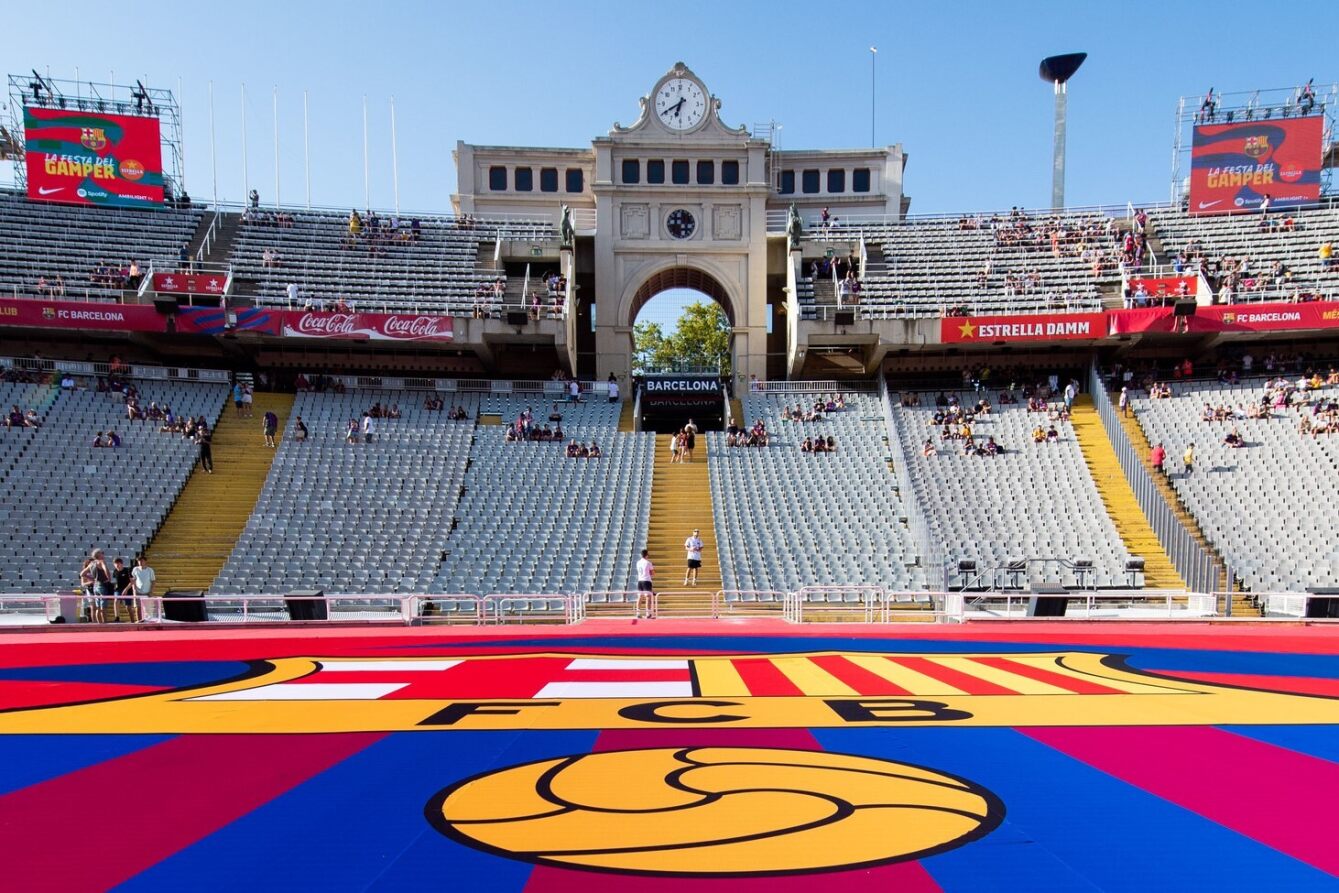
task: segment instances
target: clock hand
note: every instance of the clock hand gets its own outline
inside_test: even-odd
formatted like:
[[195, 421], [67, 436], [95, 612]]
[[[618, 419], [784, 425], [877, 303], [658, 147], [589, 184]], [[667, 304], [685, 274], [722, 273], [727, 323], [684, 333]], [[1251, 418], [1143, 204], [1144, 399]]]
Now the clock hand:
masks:
[[686, 97], [681, 97], [679, 101], [673, 107], [676, 118], [680, 116], [682, 107], [686, 101]]

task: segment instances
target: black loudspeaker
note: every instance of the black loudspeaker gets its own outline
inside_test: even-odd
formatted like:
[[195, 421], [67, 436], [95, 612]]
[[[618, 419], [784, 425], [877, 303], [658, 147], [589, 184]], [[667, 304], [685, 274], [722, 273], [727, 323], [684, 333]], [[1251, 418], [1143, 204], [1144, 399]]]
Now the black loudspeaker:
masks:
[[[185, 622], [204, 622], [208, 620], [203, 590], [169, 590], [164, 594], [163, 611], [164, 619], [172, 621]], [[180, 601], [176, 599], [190, 599], [190, 601]]]
[[1194, 300], [1179, 300], [1174, 305], [1174, 317], [1187, 317], [1196, 315], [1197, 311], [1198, 305]]
[[509, 310], [506, 314], [506, 321], [509, 326], [525, 326], [530, 319], [526, 311], [520, 311]]
[[1062, 587], [1037, 587], [1033, 591], [1038, 594], [1030, 596], [1027, 613], [1027, 617], [1063, 617], [1066, 613], [1068, 598], [1057, 597], [1068, 592]]
[[174, 298], [168, 298], [156, 297], [154, 300], [154, 306], [157, 312], [166, 315], [176, 313], [179, 308], [178, 301]]
[[328, 612], [323, 590], [298, 590], [289, 592], [285, 596], [285, 604], [290, 620], [324, 620], [328, 618]]
[[855, 320], [855, 311], [851, 309], [840, 309], [835, 312], [834, 319], [835, 326], [850, 326], [854, 324]]

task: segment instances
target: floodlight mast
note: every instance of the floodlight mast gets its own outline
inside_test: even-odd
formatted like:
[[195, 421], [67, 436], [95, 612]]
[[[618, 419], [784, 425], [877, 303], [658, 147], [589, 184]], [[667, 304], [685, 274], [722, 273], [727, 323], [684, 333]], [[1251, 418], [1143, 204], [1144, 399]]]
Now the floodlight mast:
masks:
[[1039, 72], [1041, 79], [1053, 84], [1055, 99], [1053, 154], [1052, 208], [1059, 209], [1064, 207], [1066, 125], [1067, 109], [1067, 82], [1086, 59], [1087, 53], [1072, 53], [1044, 58], [1040, 64]]

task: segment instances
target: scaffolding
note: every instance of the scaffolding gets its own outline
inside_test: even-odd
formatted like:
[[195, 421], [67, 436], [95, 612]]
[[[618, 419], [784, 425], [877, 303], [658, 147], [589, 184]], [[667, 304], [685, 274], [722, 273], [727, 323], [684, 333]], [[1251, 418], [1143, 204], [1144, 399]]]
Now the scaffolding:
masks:
[[1323, 165], [1321, 173], [1321, 195], [1332, 194], [1332, 175], [1335, 150], [1336, 117], [1339, 113], [1339, 82], [1322, 85], [1309, 83], [1291, 88], [1276, 88], [1234, 93], [1219, 93], [1212, 91], [1204, 95], [1180, 97], [1177, 104], [1170, 190], [1170, 201], [1174, 204], [1184, 201], [1188, 192], [1194, 129], [1198, 124], [1222, 124], [1295, 118], [1315, 114], [1323, 117]]
[[179, 196], [185, 193], [181, 106], [171, 90], [147, 86], [138, 81], [131, 85], [118, 85], [88, 81], [57, 79], [31, 71], [26, 74], [9, 74], [8, 79], [8, 98], [0, 124], [0, 159], [8, 158], [14, 166], [14, 181], [18, 186], [27, 188], [24, 141], [24, 109], [30, 107], [64, 109], [94, 113], [158, 119], [163, 153], [163, 172], [166, 196]]

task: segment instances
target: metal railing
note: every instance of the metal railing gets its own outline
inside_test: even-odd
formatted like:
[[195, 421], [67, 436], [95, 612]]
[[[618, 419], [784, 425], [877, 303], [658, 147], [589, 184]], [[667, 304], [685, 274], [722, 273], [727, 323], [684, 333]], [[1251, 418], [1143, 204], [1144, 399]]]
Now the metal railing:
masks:
[[948, 590], [946, 549], [934, 537], [927, 517], [922, 507], [909, 472], [912, 447], [906, 443], [896, 422], [890, 391], [882, 374], [879, 378], [879, 389], [884, 417], [886, 436], [894, 474], [898, 483], [899, 497], [906, 511], [908, 528], [919, 550], [918, 563], [924, 570], [926, 582], [932, 585], [939, 584]]
[[842, 393], [874, 393], [879, 389], [874, 381], [858, 381], [817, 380], [813, 381], [754, 381], [749, 383], [750, 393], [827, 393], [831, 394]]
[[139, 364], [118, 364], [114, 371], [111, 363], [42, 358], [0, 357], [0, 369], [10, 369], [40, 374], [66, 373], [76, 376], [107, 376], [112, 373], [121, 378], [194, 381], [215, 383], [231, 381], [230, 371], [220, 369], [201, 369], [185, 367], [169, 367]]
[[1203, 618], [1217, 616], [1216, 598], [1213, 594], [1191, 593], [1178, 590], [1074, 591], [1063, 593], [1038, 593], [1022, 590], [991, 593], [987, 600], [975, 599], [974, 603], [965, 605], [960, 612], [962, 620], [1027, 619], [1030, 600], [1065, 599], [1067, 607], [1063, 619], [1090, 620], [1121, 616], [1125, 619], [1148, 618]]
[[1089, 389], [1096, 409], [1122, 469], [1140, 507], [1163, 548], [1190, 590], [1197, 592], [1212, 592], [1218, 589], [1218, 571], [1212, 556], [1201, 547], [1190, 532], [1175, 515], [1158, 486], [1136, 452], [1122, 425], [1095, 362], [1090, 368]]

